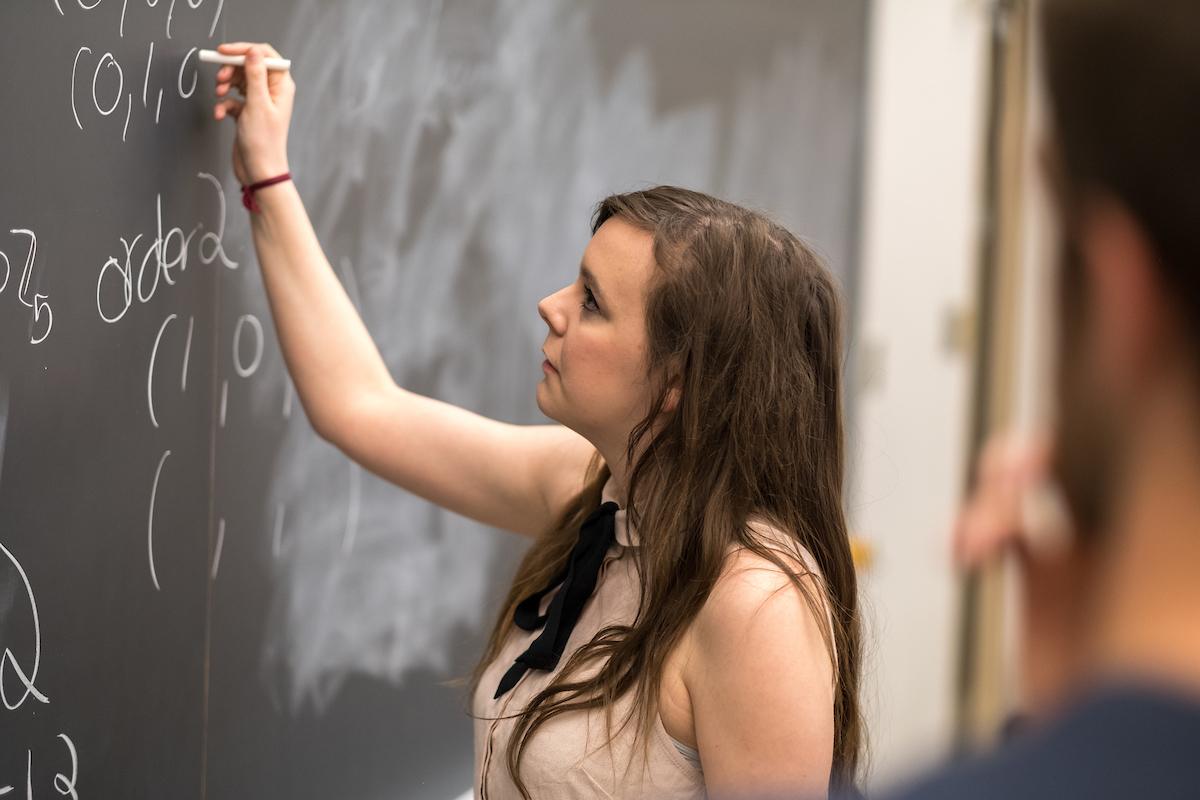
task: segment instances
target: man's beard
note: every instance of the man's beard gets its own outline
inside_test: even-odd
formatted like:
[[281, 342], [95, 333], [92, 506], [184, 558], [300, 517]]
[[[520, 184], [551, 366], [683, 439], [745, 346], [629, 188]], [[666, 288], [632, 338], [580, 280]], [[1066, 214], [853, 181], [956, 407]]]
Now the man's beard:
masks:
[[1096, 380], [1092, 349], [1093, 329], [1099, 322], [1094, 317], [1087, 284], [1076, 248], [1069, 244], [1063, 252], [1059, 285], [1059, 353], [1057, 373], [1057, 434], [1053, 468], [1066, 496], [1078, 534], [1086, 539], [1102, 536], [1111, 521], [1112, 507], [1122, 448], [1119, 422], [1111, 404]]

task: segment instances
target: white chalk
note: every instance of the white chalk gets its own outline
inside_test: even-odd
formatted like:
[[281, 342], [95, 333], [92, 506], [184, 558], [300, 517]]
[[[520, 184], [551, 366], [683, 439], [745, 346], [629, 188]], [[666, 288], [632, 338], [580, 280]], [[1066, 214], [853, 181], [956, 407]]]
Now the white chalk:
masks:
[[[199, 54], [199, 60], [204, 62], [245, 67], [245, 55], [239, 55], [235, 56], [222, 54], [214, 50], [200, 49]], [[264, 62], [267, 69], [282, 70], [289, 70], [291, 63], [290, 59], [265, 58]]]

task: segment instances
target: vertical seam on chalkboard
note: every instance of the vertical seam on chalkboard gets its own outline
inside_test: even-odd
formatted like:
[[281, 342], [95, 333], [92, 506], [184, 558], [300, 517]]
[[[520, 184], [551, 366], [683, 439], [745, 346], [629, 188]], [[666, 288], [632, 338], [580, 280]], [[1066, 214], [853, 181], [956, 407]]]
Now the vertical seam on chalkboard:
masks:
[[[214, 270], [212, 318], [213, 322], [212, 375], [210, 402], [210, 446], [208, 523], [209, 565], [213, 564], [214, 552], [213, 538], [215, 517], [216, 485], [217, 403], [217, 390], [219, 371], [219, 307], [220, 291], [219, 286], [220, 270]], [[213, 579], [206, 580], [205, 634], [203, 677], [202, 741], [201, 751], [200, 800], [206, 800], [207, 786], [207, 762], [209, 731], [209, 707]]]

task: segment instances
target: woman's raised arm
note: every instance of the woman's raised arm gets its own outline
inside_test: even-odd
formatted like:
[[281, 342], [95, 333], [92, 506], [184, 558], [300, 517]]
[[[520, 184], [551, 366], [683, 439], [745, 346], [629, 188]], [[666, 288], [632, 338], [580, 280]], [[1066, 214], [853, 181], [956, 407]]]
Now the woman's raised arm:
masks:
[[[562, 426], [514, 426], [491, 420], [442, 402], [407, 392], [395, 384], [368, 332], [325, 257], [294, 184], [288, 180], [256, 191], [260, 213], [250, 215], [254, 244], [283, 354], [299, 397], [316, 432], [371, 471], [439, 505], [488, 524], [531, 536], [544, 530], [561, 507], [580, 488], [593, 448], [584, 438]], [[218, 72], [216, 118], [235, 117], [238, 128], [233, 155], [234, 174], [244, 186], [288, 172], [286, 141], [295, 87], [288, 72], [266, 70], [262, 58], [279, 55], [269, 46], [241, 43], [220, 46], [225, 55], [246, 55], [246, 67], [224, 67]], [[228, 97], [231, 86], [244, 92], [245, 100]]]

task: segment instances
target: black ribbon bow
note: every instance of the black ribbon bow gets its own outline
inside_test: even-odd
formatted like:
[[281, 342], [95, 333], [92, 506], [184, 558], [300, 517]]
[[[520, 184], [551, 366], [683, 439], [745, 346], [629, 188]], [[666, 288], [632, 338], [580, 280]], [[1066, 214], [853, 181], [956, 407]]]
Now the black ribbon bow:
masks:
[[[615, 515], [618, 505], [607, 501], [597, 508], [582, 524], [578, 539], [563, 569], [541, 590], [527, 597], [518, 604], [513, 615], [515, 625], [530, 632], [544, 625], [543, 631], [515, 661], [499, 682], [495, 698], [499, 698], [514, 686], [528, 669], [552, 670], [557, 666], [573, 629], [587, 600], [594, 590], [605, 555], [615, 540]], [[561, 588], [551, 601], [545, 615], [537, 614], [542, 599], [561, 584]]]

